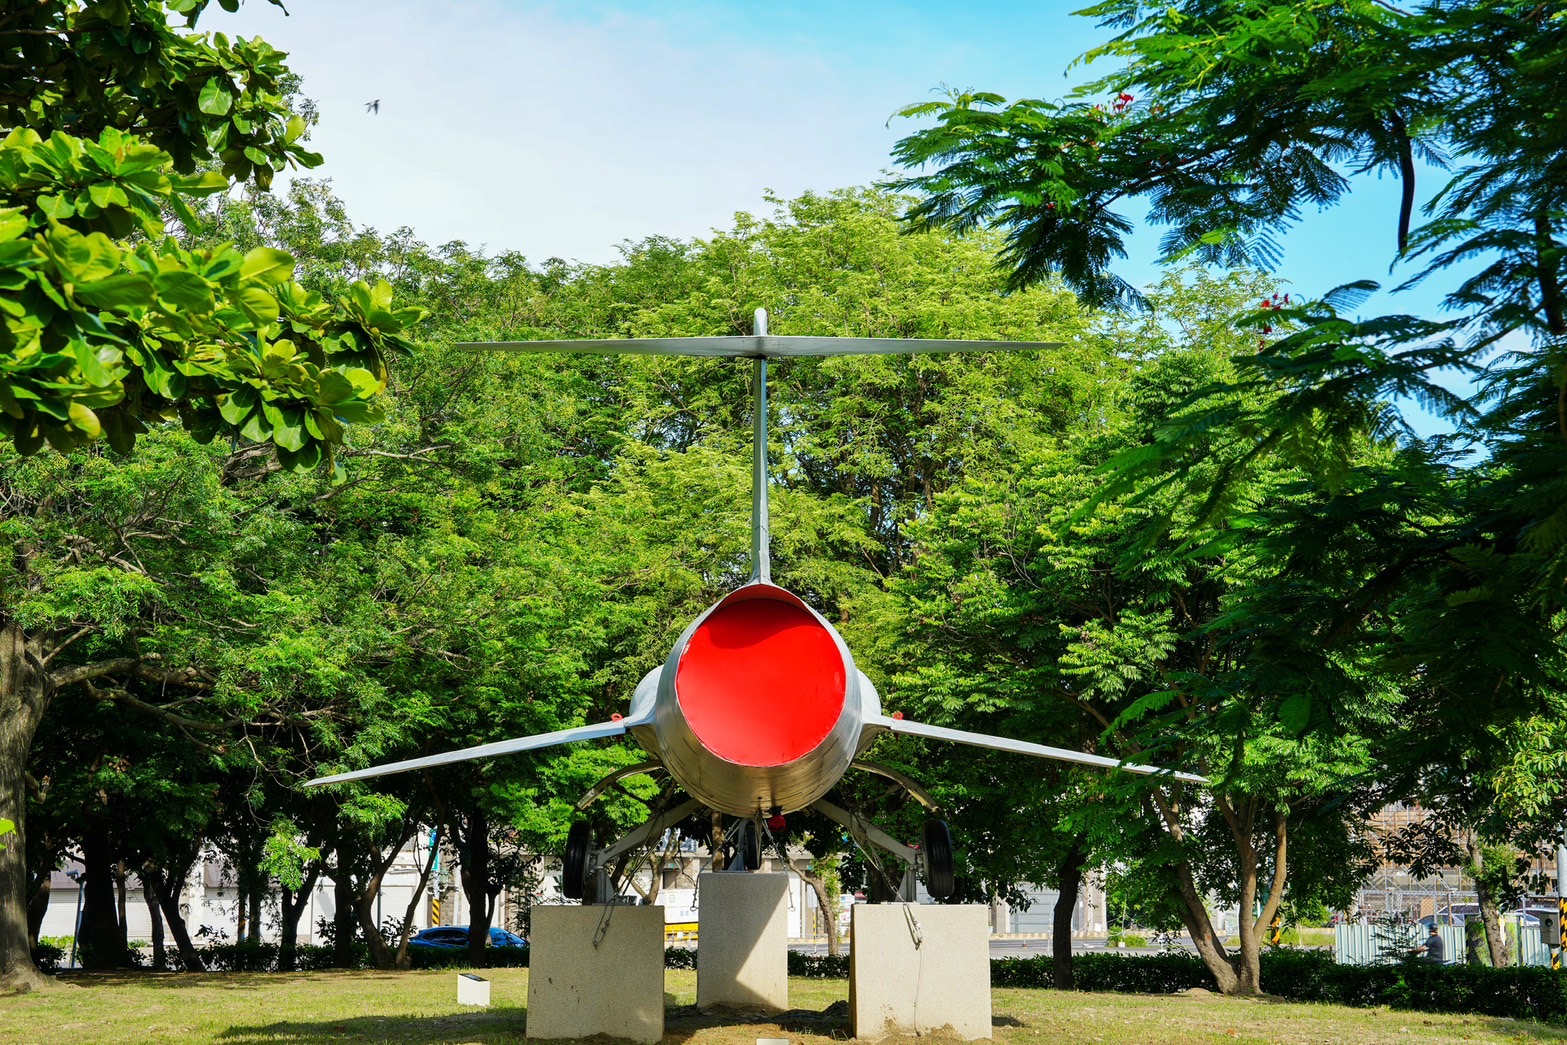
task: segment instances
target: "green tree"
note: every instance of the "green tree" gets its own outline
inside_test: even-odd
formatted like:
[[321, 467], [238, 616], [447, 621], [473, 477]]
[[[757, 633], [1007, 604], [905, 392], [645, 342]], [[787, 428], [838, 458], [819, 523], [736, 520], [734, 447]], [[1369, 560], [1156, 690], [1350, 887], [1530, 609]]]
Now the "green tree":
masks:
[[[247, 180], [263, 187], [286, 165], [320, 162], [302, 144], [308, 121], [288, 102], [283, 56], [263, 43], [194, 33], [173, 23], [181, 15], [192, 25], [207, 5], [203, 1], [94, 3], [50, 0], [0, 15], [0, 41], [7, 57], [0, 81], [0, 263], [0, 434], [26, 455], [47, 443], [64, 452], [101, 437], [123, 452], [151, 425], [174, 419], [205, 440], [223, 435], [266, 442], [285, 467], [310, 467], [330, 457], [346, 423], [375, 418], [388, 355], [408, 349], [402, 332], [418, 313], [393, 307], [387, 287], [356, 286], [332, 303], [290, 281], [293, 259], [269, 247], [242, 253], [226, 245], [191, 252], [166, 235], [166, 214], [188, 223], [193, 199]], [[7, 602], [0, 610], [0, 810], [24, 834], [24, 768], [30, 742], [54, 692], [97, 677], [159, 673], [135, 647], [100, 661], [73, 663], [60, 658], [67, 647], [98, 627], [53, 616], [64, 630], [36, 626], [13, 600], [36, 585], [36, 551], [20, 541], [7, 570]], [[22, 849], [13, 846], [0, 855], [0, 989], [27, 988], [39, 983], [27, 952]]]
[[[1321, 658], [1405, 692], [1398, 732], [1379, 747], [1387, 796], [1414, 793], [1430, 766], [1493, 764], [1506, 757], [1519, 723], [1547, 714], [1561, 683], [1562, 470], [1561, 357], [1567, 326], [1562, 303], [1562, 140], [1547, 84], [1567, 42], [1562, 13], [1533, 3], [1423, 4], [1407, 10], [1367, 0], [1237, 6], [1198, 0], [1162, 6], [1114, 0], [1086, 11], [1119, 32], [1088, 56], [1116, 60], [1115, 71], [1060, 104], [966, 93], [908, 111], [937, 121], [899, 142], [900, 160], [933, 166], [904, 180], [923, 195], [909, 216], [917, 225], [1000, 228], [1016, 286], [1053, 271], [1095, 301], [1133, 298], [1114, 270], [1134, 198], [1167, 227], [1163, 255], [1221, 264], [1274, 261], [1287, 230], [1313, 206], [1329, 206], [1357, 188], [1356, 174], [1392, 173], [1404, 190], [1388, 225], [1389, 257], [1413, 271], [1405, 285], [1439, 274], [1457, 278], [1449, 320], [1392, 315], [1353, 321], [1342, 315], [1372, 287], [1346, 271], [1342, 290], [1313, 301], [1267, 301], [1241, 327], [1287, 331], [1236, 359], [1236, 373], [1175, 412], [1146, 445], [1120, 458], [1113, 492], [1142, 491], [1152, 543], [1192, 516], [1216, 526], [1244, 514], [1259, 556], [1289, 567], [1248, 601], [1245, 613], [1260, 626], [1310, 636]], [[1414, 398], [1462, 423], [1462, 440], [1417, 438], [1398, 404]], [[1281, 460], [1299, 477], [1296, 497], [1255, 510], [1246, 492]], [[1419, 206], [1416, 157], [1454, 170]], [[1479, 377], [1479, 391], [1465, 399], [1441, 387], [1435, 376], [1445, 366]], [[1354, 708], [1315, 696], [1280, 712], [1338, 717]], [[1474, 784], [1449, 777], [1460, 807]], [[1503, 337], [1522, 349], [1497, 355]], [[1464, 467], [1467, 448], [1484, 463]]]
[[[1024, 869], [1049, 881], [1069, 882], [1084, 860], [1125, 865], [1147, 893], [1162, 890], [1155, 928], [1184, 926], [1224, 991], [1256, 992], [1264, 931], [1289, 894], [1299, 904], [1325, 891], [1334, 899], [1355, 881], [1347, 825], [1373, 797], [1353, 776], [1369, 768], [1394, 697], [1347, 666], [1311, 656], [1279, 615], [1264, 620], [1258, 602], [1280, 578], [1279, 564], [1254, 551], [1251, 524], [1244, 515], [1212, 527], [1187, 513], [1151, 536], [1147, 518], [1170, 500], [1105, 498], [1105, 462], [1148, 440], [1173, 403], [1225, 376], [1245, 334], [1232, 330], [1232, 315], [1255, 298], [1254, 284], [1240, 278], [1183, 285], [1173, 278], [1148, 295], [1145, 319], [1109, 325], [1125, 370], [1106, 390], [1110, 407], [1099, 418], [993, 474], [976, 474], [941, 498], [919, 529], [919, 555], [895, 588], [903, 603], [895, 613], [906, 659], [891, 694], [937, 721], [1086, 748], [1143, 763], [1195, 767], [1214, 782], [1202, 792], [1154, 778], [1047, 771], [1035, 789], [987, 765], [961, 795], [973, 819], [1020, 836], [1034, 862], [1003, 840], [972, 854], [995, 882], [1016, 882]], [[1252, 511], [1298, 498], [1291, 470], [1275, 460], [1243, 493]], [[1208, 910], [1210, 895], [1241, 910], [1240, 947], [1229, 954]], [[1313, 706], [1350, 707], [1331, 719]], [[1039, 867], [1038, 858], [1054, 853], [1058, 867]]]

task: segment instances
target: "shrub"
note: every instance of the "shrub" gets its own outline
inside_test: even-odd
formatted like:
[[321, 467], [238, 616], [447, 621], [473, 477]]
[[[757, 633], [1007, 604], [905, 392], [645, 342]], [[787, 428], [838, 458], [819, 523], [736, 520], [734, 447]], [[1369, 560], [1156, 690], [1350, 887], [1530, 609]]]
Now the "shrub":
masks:
[[831, 978], [847, 978], [849, 974], [849, 955], [817, 955], [790, 950], [788, 954], [788, 975], [806, 978], [826, 979]]
[[198, 949], [204, 964], [209, 971], [234, 972], [253, 972], [276, 971], [279, 947], [276, 943], [247, 941], [239, 943], [216, 943]]
[[38, 944], [32, 951], [33, 960], [40, 972], [47, 973], [54, 973], [59, 971], [68, 953], [70, 937], [61, 938], [66, 942], [63, 947], [48, 938], [40, 938]]
[[411, 967], [416, 969], [497, 968], [510, 968], [527, 967], [529, 963], [530, 947], [511, 947], [499, 948], [486, 946], [484, 954], [484, 960], [478, 967], [470, 963], [467, 949], [460, 949], [448, 951], [427, 949], [410, 949]]
[[1548, 1022], [1567, 1023], [1567, 981], [1547, 967], [1497, 968], [1475, 965], [1437, 965], [1416, 960], [1381, 966], [1351, 966], [1335, 964], [1330, 954], [1278, 952], [1261, 956], [1263, 985], [1270, 994], [1294, 1000], [1327, 1002], [1351, 1006], [1378, 1006], [1424, 1011], [1532, 1018]]
[[[695, 948], [677, 947], [667, 947], [665, 951], [665, 967], [672, 969], [695, 969], [697, 965], [697, 952]], [[790, 952], [791, 960], [794, 952]]]

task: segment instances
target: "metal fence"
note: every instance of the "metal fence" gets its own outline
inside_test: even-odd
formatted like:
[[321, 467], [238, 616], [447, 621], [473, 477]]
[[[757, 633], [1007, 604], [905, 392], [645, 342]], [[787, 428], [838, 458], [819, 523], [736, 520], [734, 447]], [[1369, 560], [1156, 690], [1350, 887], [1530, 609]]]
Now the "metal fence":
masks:
[[[1335, 961], [1344, 964], [1365, 965], [1397, 961], [1411, 949], [1424, 943], [1428, 930], [1427, 926], [1410, 924], [1347, 923], [1335, 927]], [[1518, 965], [1546, 966], [1550, 964], [1550, 952], [1542, 941], [1537, 926], [1520, 924], [1520, 918], [1515, 914], [1504, 916], [1503, 925], [1513, 962]], [[1445, 962], [1449, 964], [1465, 962], [1467, 956], [1464, 926], [1438, 926], [1445, 948]]]
[[[1342, 964], [1366, 965], [1398, 961], [1407, 956], [1410, 950], [1423, 945], [1428, 932], [1425, 926], [1350, 923], [1335, 926], [1335, 960]], [[1439, 926], [1438, 931], [1445, 947], [1445, 963], [1465, 961], [1464, 929], [1459, 926]]]

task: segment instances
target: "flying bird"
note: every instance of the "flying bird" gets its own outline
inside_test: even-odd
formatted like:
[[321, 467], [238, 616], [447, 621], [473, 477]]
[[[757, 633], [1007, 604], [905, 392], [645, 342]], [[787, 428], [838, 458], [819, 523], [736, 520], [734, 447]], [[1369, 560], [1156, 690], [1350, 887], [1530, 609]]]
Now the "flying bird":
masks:
[[375, 99], [365, 104], [365, 109], [367, 113], [374, 114], [378, 114], [380, 101], [379, 99]]

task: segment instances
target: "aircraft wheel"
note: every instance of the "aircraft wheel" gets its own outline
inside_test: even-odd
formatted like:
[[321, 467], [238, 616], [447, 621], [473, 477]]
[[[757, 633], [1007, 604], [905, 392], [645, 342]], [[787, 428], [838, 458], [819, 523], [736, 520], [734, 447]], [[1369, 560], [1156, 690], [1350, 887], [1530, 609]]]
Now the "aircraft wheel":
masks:
[[563, 895], [571, 899], [582, 899], [586, 890], [587, 867], [591, 846], [591, 828], [587, 822], [580, 821], [573, 824], [569, 830], [563, 862], [563, 873], [561, 888]]
[[946, 822], [941, 820], [930, 820], [925, 823], [923, 832], [924, 880], [927, 892], [934, 898], [943, 899], [951, 896], [955, 890], [955, 877], [951, 836]]

